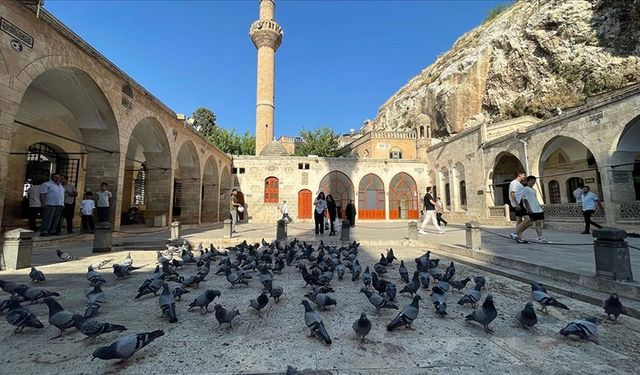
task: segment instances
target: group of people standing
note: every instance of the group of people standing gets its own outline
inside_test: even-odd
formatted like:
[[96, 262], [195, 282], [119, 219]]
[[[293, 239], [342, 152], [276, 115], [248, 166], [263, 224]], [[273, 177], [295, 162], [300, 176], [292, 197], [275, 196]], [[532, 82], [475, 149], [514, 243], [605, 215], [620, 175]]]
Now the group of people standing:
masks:
[[[63, 220], [66, 220], [66, 230], [68, 234], [73, 233], [73, 221], [76, 211], [76, 200], [78, 193], [75, 185], [71, 183], [67, 177], [55, 172], [48, 181], [39, 185], [31, 185], [25, 193], [29, 203], [28, 220], [29, 230], [37, 231], [36, 221], [38, 216], [42, 215], [42, 222], [40, 228], [40, 236], [61, 235]], [[93, 193], [89, 191], [84, 194], [84, 198], [80, 204], [80, 212], [83, 231], [92, 233], [95, 228], [93, 216], [96, 211], [98, 222], [107, 222], [109, 218], [109, 211], [112, 204], [112, 194], [108, 189], [108, 184], [104, 181], [95, 195], [95, 202]]]
[[[325, 196], [324, 192], [320, 192], [314, 201], [314, 211], [315, 233], [317, 235], [323, 235], [325, 228], [325, 219], [328, 214], [329, 218], [329, 224], [330, 230], [329, 235], [332, 236], [336, 234], [335, 227], [335, 223], [338, 216], [338, 207], [331, 194]], [[355, 227], [355, 222], [356, 210], [352, 199], [349, 202], [345, 208], [345, 215], [350, 224], [350, 227]]]

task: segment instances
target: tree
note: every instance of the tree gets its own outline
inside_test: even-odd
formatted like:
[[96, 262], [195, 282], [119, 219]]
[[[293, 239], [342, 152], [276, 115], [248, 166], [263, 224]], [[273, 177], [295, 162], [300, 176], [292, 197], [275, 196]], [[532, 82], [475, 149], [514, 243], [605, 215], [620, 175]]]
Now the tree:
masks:
[[304, 129], [301, 130], [300, 134], [302, 138], [302, 143], [296, 152], [296, 154], [301, 156], [316, 155], [323, 157], [336, 157], [341, 156], [344, 154], [340, 148], [338, 135], [330, 128], [326, 127], [322, 127], [314, 130], [309, 131]]
[[214, 131], [216, 128], [216, 116], [213, 111], [205, 107], [198, 107], [193, 111], [192, 116], [194, 120], [193, 127], [201, 134], [207, 138], [214, 133]]
[[511, 7], [511, 4], [498, 4], [488, 11], [483, 22], [484, 23], [488, 22], [496, 18], [505, 11]]
[[256, 140], [255, 136], [250, 134], [247, 130], [240, 138], [240, 147], [239, 154], [242, 155], [255, 155]]

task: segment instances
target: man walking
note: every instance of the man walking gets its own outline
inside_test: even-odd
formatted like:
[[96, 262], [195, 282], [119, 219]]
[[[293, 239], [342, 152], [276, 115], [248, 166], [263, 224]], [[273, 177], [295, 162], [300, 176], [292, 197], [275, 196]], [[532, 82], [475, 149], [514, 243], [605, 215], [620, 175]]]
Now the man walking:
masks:
[[423, 220], [419, 233], [422, 234], [427, 234], [425, 231], [427, 225], [430, 220], [440, 235], [445, 232], [439, 225], [437, 221], [436, 214], [436, 202], [434, 198], [431, 193], [431, 187], [426, 187], [426, 193], [423, 199], [423, 213], [424, 211]]
[[237, 189], [233, 189], [231, 194], [230, 201], [230, 205], [229, 210], [230, 208], [231, 225], [231, 229], [232, 233], [237, 233], [235, 229], [236, 229], [237, 217], [238, 207], [241, 205], [238, 203], [237, 194]]
[[64, 205], [64, 188], [61, 184], [61, 176], [55, 172], [51, 177], [51, 179], [42, 185], [40, 192], [40, 199], [43, 210], [43, 219], [41, 227], [41, 236], [59, 235], [58, 226]]
[[583, 186], [583, 193], [581, 201], [582, 203], [582, 207], [585, 224], [585, 229], [581, 234], [590, 234], [590, 224], [598, 228], [602, 228], [602, 226], [592, 221], [591, 217], [597, 208], [602, 206], [599, 199], [595, 193], [591, 192], [589, 186]]
[[[537, 198], [536, 192], [533, 188], [536, 183], [536, 176], [528, 176], [526, 179], [527, 186], [525, 186], [525, 190], [523, 201], [526, 209], [529, 214], [530, 223], [534, 226], [538, 236], [537, 241], [543, 243], [550, 243], [544, 236], [542, 227], [544, 218], [544, 212]], [[523, 233], [517, 233], [521, 239]]]
[[97, 209], [98, 223], [107, 222], [109, 221], [109, 213], [112, 201], [112, 193], [108, 190], [108, 185], [106, 182], [102, 182], [100, 187], [100, 191], [96, 192], [97, 200]]
[[287, 220], [288, 223], [291, 223], [293, 220], [290, 218], [288, 210], [288, 204], [286, 200], [284, 200], [282, 206], [281, 205], [282, 220]]
[[525, 180], [526, 174], [523, 170], [518, 170], [515, 174], [515, 178], [511, 182], [509, 186], [509, 195], [510, 205], [515, 209], [516, 221], [516, 225], [515, 232], [510, 234], [510, 237], [518, 243], [524, 243], [525, 241], [517, 234], [518, 232], [523, 233], [530, 225], [528, 215], [526, 209], [522, 204], [522, 202], [524, 195], [524, 188], [523, 181]]
[[69, 234], [73, 233], [73, 219], [75, 212], [75, 203], [77, 195], [78, 195], [76, 187], [68, 181], [68, 176], [61, 176], [61, 183], [64, 188], [64, 200], [63, 217], [66, 221], [67, 227], [67, 233]]

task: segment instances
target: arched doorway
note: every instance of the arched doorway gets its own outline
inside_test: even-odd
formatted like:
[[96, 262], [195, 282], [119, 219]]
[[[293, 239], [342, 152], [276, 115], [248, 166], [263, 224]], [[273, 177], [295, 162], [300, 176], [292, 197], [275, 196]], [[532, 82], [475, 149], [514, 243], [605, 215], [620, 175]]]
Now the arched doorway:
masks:
[[[591, 190], [602, 198], [600, 178], [596, 161], [590, 150], [580, 142], [572, 138], [564, 136], [558, 136], [547, 142], [542, 151], [539, 162], [539, 166], [541, 186], [545, 186], [547, 181], [556, 180], [560, 189], [560, 203], [571, 203], [576, 201], [573, 192], [580, 182], [590, 186]], [[543, 191], [545, 201], [552, 201], [549, 192]]]
[[[129, 139], [125, 161], [125, 168], [123, 181], [122, 206], [122, 224], [128, 223], [129, 215], [125, 215], [131, 206], [136, 206], [144, 216], [145, 222], [149, 225], [153, 224], [155, 216], [165, 215], [168, 220], [171, 192], [171, 153], [168, 140], [164, 129], [157, 119], [152, 117], [146, 117], [136, 124]], [[140, 177], [144, 177], [144, 189], [140, 189]]]
[[612, 166], [613, 172], [619, 180], [623, 180], [623, 176], [626, 176], [625, 180], [630, 182], [613, 192], [617, 202], [640, 201], [640, 115], [627, 124], [620, 137], [617, 144], [615, 154], [615, 165]]
[[325, 175], [321, 181], [319, 187], [319, 191], [324, 192], [325, 196], [330, 194], [334, 199], [338, 208], [338, 215], [340, 219], [344, 218], [344, 210], [349, 201], [354, 199], [354, 187], [349, 177], [344, 173], [337, 171], [333, 171]]
[[174, 176], [173, 217], [185, 224], [200, 224], [201, 195], [200, 164], [197, 152], [194, 144], [190, 141], [186, 141], [180, 148], [177, 158], [177, 168]]
[[202, 222], [215, 222], [219, 221], [219, 215], [218, 211], [219, 205], [219, 181], [218, 183], [219, 173], [217, 163], [214, 157], [210, 156], [205, 164], [203, 176], [202, 191], [202, 209], [201, 218]]
[[358, 197], [358, 215], [360, 219], [385, 220], [385, 191], [383, 182], [376, 174], [366, 174], [361, 180], [359, 184]]
[[503, 152], [496, 157], [496, 161], [494, 165], [492, 177], [492, 184], [494, 192], [494, 205], [498, 206], [506, 204], [509, 204], [509, 184], [515, 177], [515, 172], [519, 170], [524, 170], [524, 167], [517, 157], [512, 154], [507, 152]]
[[312, 217], [313, 200], [311, 191], [307, 189], [303, 189], [298, 192], [298, 219], [311, 219]]
[[219, 202], [219, 220], [222, 221], [230, 218], [230, 211], [229, 207], [230, 203], [231, 185], [232, 184], [231, 175], [228, 167], [224, 165], [221, 175], [220, 179]]
[[390, 191], [390, 198], [389, 219], [418, 219], [419, 213], [417, 185], [414, 179], [406, 173], [400, 172], [392, 178], [389, 191]]
[[[51, 162], [48, 169], [68, 176], [81, 192], [88, 190], [95, 191], [99, 188], [101, 182], [107, 182], [115, 198], [119, 200], [118, 179], [120, 168], [120, 142], [117, 123], [110, 104], [103, 92], [90, 75], [83, 71], [73, 68], [54, 68], [41, 73], [30, 83], [21, 99], [12, 128], [10, 152], [7, 158], [8, 163], [5, 194], [2, 221], [4, 227], [22, 226], [21, 215], [22, 197], [27, 174], [32, 174], [38, 169], [38, 179], [47, 179], [43, 156]], [[52, 154], [43, 150], [41, 145], [47, 146], [57, 154], [54, 168]], [[119, 215], [120, 207], [115, 204], [110, 215], [111, 219]], [[30, 162], [25, 155], [41, 160], [26, 167]], [[75, 214], [75, 222], [79, 226], [79, 215]]]

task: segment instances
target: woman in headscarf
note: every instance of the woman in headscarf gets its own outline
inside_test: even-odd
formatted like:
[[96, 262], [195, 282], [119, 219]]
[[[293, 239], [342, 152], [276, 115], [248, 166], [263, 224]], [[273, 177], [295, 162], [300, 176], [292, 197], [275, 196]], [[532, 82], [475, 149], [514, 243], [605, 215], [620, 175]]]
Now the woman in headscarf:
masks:
[[336, 234], [334, 224], [337, 217], [337, 206], [332, 196], [333, 195], [327, 195], [326, 201], [327, 205], [327, 209], [329, 214], [330, 224], [330, 231], [329, 235], [331, 236]]
[[324, 234], [324, 217], [327, 206], [324, 193], [320, 192], [315, 200], [313, 204], [315, 208], [314, 210], [315, 232], [316, 235], [320, 234]]

